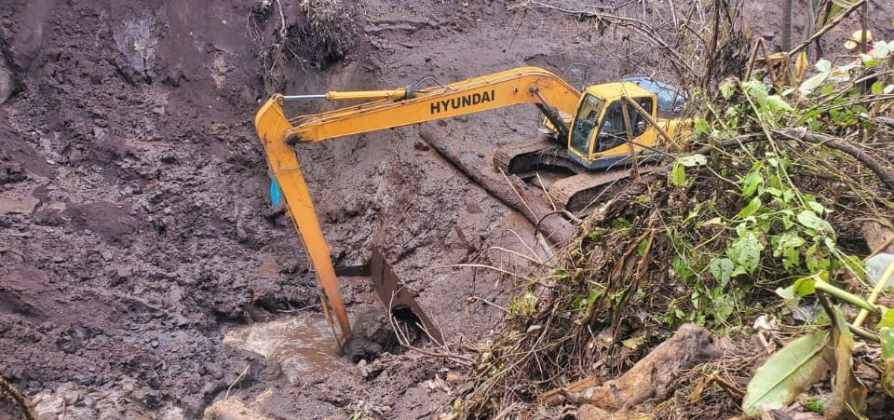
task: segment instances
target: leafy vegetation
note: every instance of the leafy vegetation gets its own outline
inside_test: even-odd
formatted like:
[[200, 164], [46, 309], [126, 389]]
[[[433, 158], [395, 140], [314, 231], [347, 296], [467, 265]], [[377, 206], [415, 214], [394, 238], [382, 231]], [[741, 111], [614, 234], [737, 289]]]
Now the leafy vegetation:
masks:
[[[716, 414], [732, 415], [736, 406], [750, 417], [800, 401], [802, 408], [837, 418], [866, 416], [868, 394], [894, 391], [894, 311], [887, 309], [894, 301], [886, 286], [890, 272], [875, 281], [867, 275], [863, 259], [872, 253], [861, 233], [866, 220], [890, 226], [892, 191], [879, 172], [891, 171], [884, 162], [893, 156], [892, 127], [878, 121], [894, 113], [894, 65], [890, 43], [876, 42], [873, 51], [839, 67], [821, 59], [815, 66], [816, 73], [797, 85], [774, 84], [757, 71], [752, 80], [727, 79], [718, 85], [716, 97], [697, 92], [693, 132], [698, 142], [691, 153], [673, 158], [658, 175], [642, 177], [584, 221], [585, 232], [551, 272], [563, 274], [537, 278], [513, 304], [511, 328], [499, 337], [478, 369], [479, 380], [462, 407], [470, 413], [492, 413], [516, 401], [534, 401], [544, 390], [563, 385], [567, 378], [610, 377], [626, 368], [685, 321], [699, 324], [753, 349], [755, 333], [788, 343], [762, 364], [733, 351], [744, 364], [726, 360], [704, 367], [713, 370], [712, 377], [731, 377], [715, 390]], [[871, 364], [882, 373], [880, 378], [857, 378], [856, 365]], [[706, 395], [705, 385], [692, 377], [690, 392]], [[677, 404], [693, 405], [693, 397], [683, 393]], [[723, 391], [738, 398], [716, 398]], [[809, 142], [808, 137], [835, 140]], [[656, 410], [659, 418], [671, 411]], [[637, 346], [624, 345], [635, 337]], [[759, 356], [765, 349], [751, 350]]]

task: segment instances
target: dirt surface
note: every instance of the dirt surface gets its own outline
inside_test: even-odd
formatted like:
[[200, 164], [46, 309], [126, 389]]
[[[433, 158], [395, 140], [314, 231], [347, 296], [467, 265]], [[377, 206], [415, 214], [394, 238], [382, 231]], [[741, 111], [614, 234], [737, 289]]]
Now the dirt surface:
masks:
[[[344, 7], [350, 40], [344, 51], [298, 48], [274, 74], [260, 55], [269, 48], [284, 21], [298, 40], [310, 33], [307, 13], [295, 2], [259, 1], [104, 1], [4, 0], [0, 12], [0, 77], [10, 99], [0, 98], [0, 355], [0, 371], [23, 391], [47, 418], [196, 418], [214, 400], [229, 396], [253, 402], [261, 413], [272, 418], [350, 417], [355, 414], [385, 418], [425, 418], [448, 404], [458, 366], [414, 353], [383, 357], [366, 367], [323, 356], [323, 365], [294, 366], [288, 355], [328, 353], [314, 278], [291, 226], [283, 216], [268, 218], [266, 166], [253, 130], [252, 116], [272, 86], [293, 94], [403, 86], [431, 75], [439, 84], [526, 64], [555, 70], [577, 86], [648, 71], [656, 56], [638, 56], [624, 62], [603, 59], [620, 34], [593, 35], [587, 25], [553, 13], [513, 11], [514, 1], [368, 0]], [[469, 244], [482, 251], [497, 245], [525, 252], [534, 242], [529, 224], [467, 180], [418, 140], [417, 128], [410, 127], [298, 148], [337, 266], [363, 263], [376, 232], [383, 232], [387, 256], [452, 343], [470, 343], [487, 336], [503, 317], [499, 309], [467, 298], [473, 295], [505, 306], [513, 285], [490, 272], [444, 267], [469, 260]], [[541, 118], [535, 108], [515, 108], [428, 125], [440, 135], [449, 137], [487, 166], [494, 147], [531, 141]], [[361, 278], [346, 281], [343, 289], [353, 314], [377, 306], [374, 296]], [[254, 324], [275, 338], [301, 331], [313, 347], [254, 341], [255, 347], [231, 344], [250, 341]], [[522, 262], [491, 249], [483, 261], [521, 272], [527, 268]], [[308, 103], [292, 111], [315, 111], [325, 105]]]

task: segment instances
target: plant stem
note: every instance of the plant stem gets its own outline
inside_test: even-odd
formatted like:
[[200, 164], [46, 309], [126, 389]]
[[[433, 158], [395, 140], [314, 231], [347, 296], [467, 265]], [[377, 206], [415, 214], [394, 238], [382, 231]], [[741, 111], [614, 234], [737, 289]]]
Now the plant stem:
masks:
[[818, 279], [815, 282], [815, 288], [832, 296], [840, 300], [863, 309], [870, 312], [878, 312], [879, 308], [873, 304], [856, 295], [850, 293]]
[[[868, 303], [874, 306], [874, 303], [887, 285], [889, 280], [894, 274], [894, 260], [887, 267], [880, 279], [873, 289], [868, 299]], [[857, 316], [853, 325], [859, 328], [870, 312], [866, 309], [862, 309]]]

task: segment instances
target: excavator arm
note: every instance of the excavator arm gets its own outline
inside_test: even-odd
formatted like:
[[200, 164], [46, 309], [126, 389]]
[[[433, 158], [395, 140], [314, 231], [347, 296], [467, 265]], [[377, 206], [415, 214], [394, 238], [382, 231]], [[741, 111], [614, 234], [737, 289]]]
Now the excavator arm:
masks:
[[[289, 142], [317, 142], [345, 136], [404, 126], [523, 104], [534, 104], [542, 110], [553, 125], [564, 128], [565, 124], [559, 114], [565, 114], [565, 119], [574, 115], [581, 96], [580, 92], [549, 71], [534, 67], [522, 67], [469, 79], [441, 87], [415, 91], [411, 89], [366, 92], [370, 97], [383, 96], [387, 98], [317, 114], [300, 116], [289, 121], [294, 125], [285, 133]], [[358, 95], [351, 95], [345, 92], [331, 92], [325, 97], [337, 99], [358, 99]]]
[[[340, 348], [351, 336], [350, 326], [326, 240], [322, 232], [306, 182], [301, 171], [296, 153], [290, 146], [298, 142], [319, 142], [330, 139], [458, 116], [521, 104], [533, 104], [539, 107], [555, 127], [567, 138], [566, 120], [574, 116], [581, 94], [557, 76], [545, 70], [534, 67], [521, 67], [515, 69], [469, 79], [444, 86], [415, 91], [411, 88], [382, 91], [354, 92], [330, 92], [324, 95], [290, 96], [274, 95], [257, 112], [255, 122], [257, 133], [265, 151], [270, 173], [280, 186], [286, 208], [303, 242], [327, 301], [337, 321], [340, 331], [337, 337]], [[283, 101], [310, 98], [337, 100], [367, 100], [368, 102], [331, 111], [288, 119], [283, 110]]]

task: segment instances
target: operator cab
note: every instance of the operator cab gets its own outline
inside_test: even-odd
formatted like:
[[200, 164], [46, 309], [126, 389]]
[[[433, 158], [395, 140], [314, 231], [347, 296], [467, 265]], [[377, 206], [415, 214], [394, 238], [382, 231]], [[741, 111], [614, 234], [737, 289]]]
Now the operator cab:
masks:
[[587, 88], [581, 100], [569, 134], [568, 145], [569, 155], [580, 164], [590, 170], [604, 169], [618, 163], [629, 155], [630, 147], [627, 143], [628, 125], [635, 149], [639, 150], [656, 146], [658, 137], [657, 132], [637, 110], [623, 99], [624, 95], [630, 97], [655, 120], [659, 122], [659, 115], [682, 111], [682, 97], [670, 85], [644, 78], [639, 78], [623, 82], [594, 85]]

